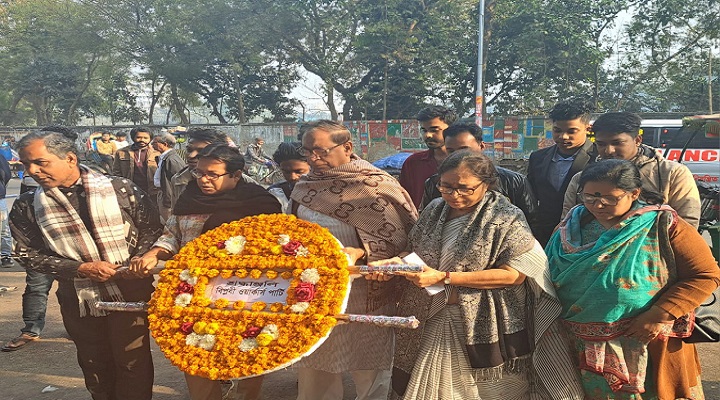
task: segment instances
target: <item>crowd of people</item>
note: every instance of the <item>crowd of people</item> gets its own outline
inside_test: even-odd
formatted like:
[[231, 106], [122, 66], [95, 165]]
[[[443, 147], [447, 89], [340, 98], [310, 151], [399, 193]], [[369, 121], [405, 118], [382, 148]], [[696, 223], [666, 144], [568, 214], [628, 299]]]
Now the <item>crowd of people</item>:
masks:
[[[131, 132], [132, 144], [114, 150], [111, 174], [104, 175], [80, 163], [74, 143], [78, 135], [64, 127], [49, 127], [23, 137], [16, 145], [25, 170], [40, 186], [19, 195], [8, 217], [19, 261], [29, 271], [23, 305], [24, 329], [2, 349], [10, 352], [40, 338], [48, 292], [55, 279], [65, 329], [75, 343], [87, 389], [94, 400], [151, 399], [153, 378], [146, 314], [101, 312], [92, 306], [99, 300], [148, 301], [153, 290], [151, 270], [197, 236], [226, 222], [263, 213], [289, 213], [327, 228], [342, 244], [351, 262], [376, 265], [401, 262], [406, 255], [423, 261], [422, 273], [373, 274], [352, 282], [347, 311], [351, 313], [414, 316], [422, 323], [417, 330], [399, 330], [364, 324], [338, 325], [319, 348], [295, 364], [299, 400], [335, 400], [344, 398], [343, 374], [352, 376], [357, 399], [704, 399], [695, 344], [684, 341], [692, 327], [692, 313], [720, 284], [720, 268], [697, 230], [700, 208], [698, 192], [688, 168], [663, 158], [642, 142], [639, 117], [631, 113], [604, 113], [590, 126], [592, 107], [580, 100], [560, 102], [551, 110], [553, 146], [532, 153], [527, 176], [495, 165], [485, 154], [481, 128], [459, 122], [453, 110], [429, 106], [417, 115], [429, 150], [409, 156], [398, 180], [356, 155], [350, 131], [341, 123], [323, 120], [302, 124], [297, 142], [281, 144], [270, 158], [262, 150], [263, 141], [258, 139], [244, 155], [215, 128], [188, 129], [185, 161], [175, 151], [175, 136], [137, 127]], [[278, 165], [286, 181], [265, 189], [243, 173], [252, 157]], [[221, 400], [220, 382], [185, 374], [192, 400]], [[241, 380], [246, 399], [260, 398], [262, 377]], [[597, 138], [594, 143], [587, 138], [591, 128]]]

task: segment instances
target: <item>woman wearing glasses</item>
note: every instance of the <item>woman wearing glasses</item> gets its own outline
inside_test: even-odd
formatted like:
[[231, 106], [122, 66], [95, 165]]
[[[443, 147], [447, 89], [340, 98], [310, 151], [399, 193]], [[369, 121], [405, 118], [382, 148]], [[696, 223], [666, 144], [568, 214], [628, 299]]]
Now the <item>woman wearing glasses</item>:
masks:
[[[582, 399], [582, 392], [567, 347], [560, 338], [556, 319], [561, 309], [549, 280], [546, 257], [533, 236], [521, 211], [495, 190], [498, 180], [497, 171], [489, 158], [477, 152], [456, 151], [440, 165], [438, 188], [443, 198], [432, 201], [423, 211], [409, 236], [410, 248], [426, 264], [422, 273], [403, 273], [407, 280], [399, 306], [400, 316], [416, 315], [422, 324], [419, 330], [397, 330], [392, 389], [404, 399], [529, 399], [536, 395], [549, 399]], [[380, 264], [399, 260], [383, 260]]]
[[689, 335], [693, 325], [688, 321], [688, 314], [701, 304], [720, 283], [720, 272], [707, 244], [692, 226], [680, 218], [671, 207], [656, 205], [662, 202], [661, 195], [644, 190], [638, 168], [627, 160], [605, 160], [586, 167], [579, 179], [579, 197], [583, 203], [571, 209], [551, 238], [546, 248], [553, 282], [562, 305], [562, 323], [569, 333], [587, 399], [704, 399], [700, 378], [700, 366], [695, 346], [681, 339]]
[[[163, 235], [155, 242], [154, 247], [141, 257], [131, 260], [130, 269], [139, 274], [148, 274], [158, 264], [158, 260], [168, 260], [180, 250], [184, 245], [207, 231], [229, 222], [248, 216], [263, 214], [282, 213], [281, 206], [274, 196], [258, 185], [245, 182], [241, 177], [245, 161], [237, 149], [224, 144], [212, 144], [200, 151], [196, 168], [191, 172], [195, 180], [189, 182], [186, 189], [182, 192], [164, 229]], [[222, 400], [221, 382], [190, 375], [185, 373], [191, 400]], [[240, 381], [246, 392], [245, 399], [253, 399], [258, 398], [262, 381], [261, 377]]]

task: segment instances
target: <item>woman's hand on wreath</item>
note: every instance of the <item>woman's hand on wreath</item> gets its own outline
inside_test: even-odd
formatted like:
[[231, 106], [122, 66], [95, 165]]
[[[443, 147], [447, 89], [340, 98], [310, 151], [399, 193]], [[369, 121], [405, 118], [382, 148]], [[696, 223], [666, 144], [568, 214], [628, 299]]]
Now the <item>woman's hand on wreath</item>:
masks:
[[648, 343], [658, 337], [662, 332], [666, 325], [672, 323], [673, 318], [670, 314], [658, 307], [653, 306], [648, 310], [635, 317], [626, 331], [624, 336], [633, 337], [644, 343]]
[[417, 286], [422, 288], [434, 285], [438, 283], [443, 281], [445, 277], [445, 273], [441, 271], [436, 270], [430, 267], [425, 265], [422, 272], [418, 273], [412, 272], [397, 272], [394, 274], [398, 275], [403, 276]]
[[[364, 276], [366, 280], [383, 281], [388, 281], [393, 278], [395, 274], [388, 274], [381, 272], [373, 272]], [[389, 259], [380, 260], [368, 263], [369, 266], [380, 266], [398, 264], [402, 264], [405, 262], [399, 257], [394, 257]]]

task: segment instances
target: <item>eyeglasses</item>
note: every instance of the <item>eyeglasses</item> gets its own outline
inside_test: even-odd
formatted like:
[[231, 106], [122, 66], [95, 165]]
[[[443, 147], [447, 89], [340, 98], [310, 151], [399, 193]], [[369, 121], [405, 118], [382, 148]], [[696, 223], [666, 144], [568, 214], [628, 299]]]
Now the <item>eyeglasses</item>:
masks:
[[483, 183], [481, 183], [477, 186], [473, 188], [453, 188], [442, 186], [439, 183], [435, 185], [437, 189], [441, 194], [453, 195], [456, 191], [459, 196], [468, 196], [472, 195], [475, 191], [483, 185]]
[[210, 181], [215, 181], [219, 179], [220, 177], [231, 174], [233, 172], [228, 172], [224, 174], [218, 175], [214, 173], [204, 173], [200, 171], [194, 169], [191, 173], [192, 176], [197, 179], [200, 179], [204, 177], [208, 179]]
[[597, 196], [589, 194], [583, 193], [578, 193], [578, 198], [585, 204], [590, 205], [594, 205], [598, 201], [605, 206], [613, 206], [617, 205], [620, 200], [629, 194], [629, 192], [625, 192], [619, 196]]
[[332, 150], [349, 142], [348, 140], [344, 142], [336, 145], [329, 148], [318, 148], [308, 149], [304, 147], [298, 147], [297, 150], [302, 156], [306, 157], [310, 157], [314, 155], [315, 157], [322, 158], [327, 157]]

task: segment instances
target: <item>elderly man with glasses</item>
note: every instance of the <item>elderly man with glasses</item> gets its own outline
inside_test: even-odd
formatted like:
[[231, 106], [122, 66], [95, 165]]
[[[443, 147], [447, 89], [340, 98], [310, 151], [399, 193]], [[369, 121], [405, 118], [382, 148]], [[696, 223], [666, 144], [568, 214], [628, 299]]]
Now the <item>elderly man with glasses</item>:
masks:
[[[350, 132], [346, 127], [334, 121], [320, 120], [302, 126], [302, 146], [297, 150], [307, 158], [311, 171], [297, 182], [291, 194], [291, 210], [297, 217], [323, 225], [344, 245], [350, 262], [361, 263], [395, 257], [406, 249], [408, 234], [418, 215], [411, 198], [393, 177], [354, 155]], [[327, 340], [319, 349], [298, 363], [299, 400], [329, 399], [343, 399], [342, 372], [349, 372], [355, 384], [358, 399], [386, 399], [389, 389], [394, 341], [392, 329], [361, 324], [337, 326]], [[347, 313], [384, 314], [393, 312], [396, 301], [392, 280], [387, 282], [357, 280], [352, 283]]]

